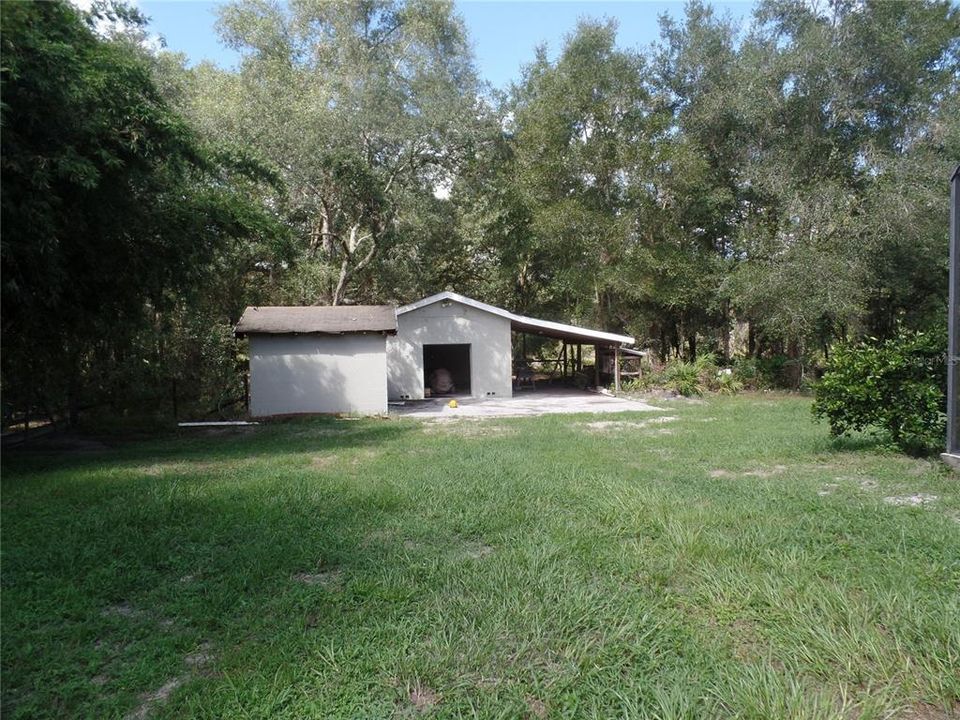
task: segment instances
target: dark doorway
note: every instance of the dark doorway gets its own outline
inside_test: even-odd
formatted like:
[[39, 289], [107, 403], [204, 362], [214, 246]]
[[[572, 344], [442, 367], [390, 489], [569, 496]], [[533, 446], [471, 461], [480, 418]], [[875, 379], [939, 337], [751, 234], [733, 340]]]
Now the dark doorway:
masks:
[[423, 349], [424, 371], [424, 389], [431, 389], [433, 395], [469, 394], [471, 390], [470, 349], [470, 344], [424, 344]]

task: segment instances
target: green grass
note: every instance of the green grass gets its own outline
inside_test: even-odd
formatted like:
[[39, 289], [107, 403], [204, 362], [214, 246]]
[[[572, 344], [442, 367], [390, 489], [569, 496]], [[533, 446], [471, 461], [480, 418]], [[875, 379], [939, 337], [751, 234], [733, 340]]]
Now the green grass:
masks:
[[[651, 414], [500, 419], [427, 426], [412, 420], [307, 420], [263, 426], [252, 433], [214, 437], [170, 437], [94, 453], [47, 455], [8, 453], [4, 459], [2, 494], [2, 708], [4, 718], [80, 717], [319, 718], [453, 717], [810, 718], [945, 718], [960, 709], [960, 483], [938, 463], [882, 452], [866, 439], [836, 444], [810, 419], [809, 402], [799, 397], [743, 396], [662, 405], [668, 421], [648, 424]], [[938, 496], [923, 507], [894, 506], [883, 498], [918, 493]], [[629, 423], [591, 429], [589, 422]]]

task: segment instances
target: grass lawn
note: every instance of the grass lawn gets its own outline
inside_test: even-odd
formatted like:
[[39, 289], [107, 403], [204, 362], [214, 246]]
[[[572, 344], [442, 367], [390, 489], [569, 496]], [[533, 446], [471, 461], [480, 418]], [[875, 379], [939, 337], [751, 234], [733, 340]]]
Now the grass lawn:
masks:
[[804, 718], [948, 718], [960, 714], [960, 481], [937, 463], [881, 451], [867, 439], [837, 444], [811, 419], [808, 399], [750, 395], [691, 403], [661, 402], [662, 413], [510, 419], [424, 424], [414, 420], [301, 420], [215, 437], [171, 437], [94, 452], [50, 455], [11, 452], [4, 456], [2, 490], [2, 717], [319, 718], [457, 717]]

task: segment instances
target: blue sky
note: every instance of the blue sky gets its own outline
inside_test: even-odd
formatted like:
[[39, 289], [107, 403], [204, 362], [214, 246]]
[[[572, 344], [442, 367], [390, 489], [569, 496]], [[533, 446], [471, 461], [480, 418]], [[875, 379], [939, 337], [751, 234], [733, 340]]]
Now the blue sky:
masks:
[[[603, 0], [531, 1], [514, 2], [481, 0], [457, 1], [458, 12], [463, 16], [471, 38], [480, 74], [496, 88], [505, 88], [510, 81], [519, 79], [521, 67], [533, 59], [535, 45], [546, 43], [552, 54], [562, 45], [564, 36], [570, 32], [580, 17], [615, 18], [619, 24], [618, 43], [623, 47], [643, 47], [655, 40], [658, 32], [658, 16], [664, 12], [679, 18], [683, 15], [683, 2], [644, 1], [612, 2]], [[214, 29], [218, 1], [202, 0], [140, 0], [137, 4], [151, 20], [151, 31], [164, 37], [169, 49], [184, 52], [193, 64], [207, 58], [224, 67], [232, 66], [237, 56], [221, 45]], [[750, 0], [711, 3], [721, 14], [728, 13], [736, 19], [747, 18], [755, 4]]]

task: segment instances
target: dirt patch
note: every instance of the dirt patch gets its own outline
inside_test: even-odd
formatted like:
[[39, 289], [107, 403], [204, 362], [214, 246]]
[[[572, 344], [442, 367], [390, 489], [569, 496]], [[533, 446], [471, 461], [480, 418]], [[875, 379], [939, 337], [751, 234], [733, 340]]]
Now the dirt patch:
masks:
[[528, 712], [528, 717], [533, 717], [542, 720], [548, 716], [547, 707], [545, 703], [540, 699], [528, 696], [525, 699]]
[[[837, 483], [844, 484], [856, 484], [861, 490], [870, 491], [877, 489], [878, 483], [874, 478], [865, 478], [858, 476], [836, 476], [833, 478]], [[835, 483], [832, 487], [839, 487]]]
[[907, 474], [911, 476], [918, 476], [926, 474], [932, 471], [936, 466], [928, 460], [912, 460], [907, 469]]
[[332, 568], [315, 573], [298, 573], [293, 576], [293, 580], [300, 583], [313, 586], [319, 586], [328, 588], [332, 588], [336, 586], [341, 582], [342, 570], [338, 568]]
[[98, 687], [102, 687], [108, 683], [110, 679], [107, 675], [100, 674], [95, 676], [90, 680], [91, 684]]
[[742, 473], [743, 478], [744, 477], [769, 478], [782, 473], [788, 469], [786, 466], [780, 465], [776, 465], [768, 468], [760, 468]]
[[742, 661], [753, 660], [759, 657], [761, 646], [756, 624], [749, 619], [739, 618], [730, 625], [730, 631], [734, 644], [734, 652], [737, 658]]
[[187, 655], [184, 659], [185, 664], [190, 667], [196, 668], [200, 668], [208, 664], [214, 660], [215, 656], [213, 652], [213, 643], [206, 641], [200, 645], [196, 651]]
[[941, 706], [925, 703], [919, 703], [904, 710], [903, 714], [897, 716], [903, 720], [956, 720], [960, 715], [960, 703], [955, 703], [948, 709]]
[[415, 710], [419, 713], [423, 713], [428, 711], [441, 702], [440, 696], [432, 689], [426, 686], [418, 684], [409, 691], [408, 699]]
[[884, 502], [894, 506], [922, 506], [932, 504], [940, 498], [936, 495], [924, 493], [917, 493], [910, 495], [892, 496], [884, 497]]
[[368, 448], [362, 450], [351, 459], [351, 465], [356, 466], [364, 462], [378, 458], [382, 455], [382, 451]]
[[131, 618], [139, 616], [141, 612], [128, 603], [119, 603], [106, 607], [101, 611], [101, 615], [105, 617], [120, 617]]
[[481, 418], [454, 418], [452, 419], [438, 419], [422, 423], [422, 429], [425, 434], [434, 435], [454, 436], [470, 438], [494, 438], [505, 437], [516, 434], [516, 429], [502, 425], [486, 422]]
[[153, 691], [141, 694], [140, 697], [140, 705], [125, 716], [125, 720], [143, 720], [150, 716], [155, 706], [166, 702], [176, 689], [177, 689], [187, 682], [188, 676], [182, 676], [168, 680], [165, 684]]
[[737, 472], [721, 469], [716, 469], [708, 472], [710, 478], [759, 478], [764, 479], [773, 477], [782, 473], [788, 469], [787, 466], [779, 465], [762, 468], [741, 472]]
[[225, 460], [219, 461], [200, 460], [196, 461], [179, 461], [157, 462], [139, 467], [139, 472], [150, 477], [159, 477], [170, 474], [205, 473], [239, 468], [252, 462], [251, 460]]
[[466, 540], [454, 537], [450, 545], [440, 542], [421, 541], [409, 539], [403, 541], [402, 546], [406, 551], [414, 552], [427, 551], [433, 554], [439, 554], [452, 561], [480, 560], [492, 556], [496, 551], [495, 547], [480, 540]]
[[825, 496], [830, 495], [840, 486], [835, 483], [829, 483], [824, 485], [822, 489], [817, 492], [818, 496]]
[[380, 528], [371, 531], [366, 534], [359, 545], [364, 548], [374, 545], [381, 545], [389, 543], [393, 540], [394, 536], [392, 531]]
[[[594, 421], [580, 424], [590, 432], [602, 432], [619, 431], [652, 427], [675, 421], [679, 418], [675, 416], [661, 416], [642, 421], [622, 421], [618, 420], [600, 421]], [[669, 433], [669, 430], [661, 430], [660, 433]]]
[[462, 548], [462, 552], [465, 557], [472, 559], [481, 559], [492, 555], [495, 551], [494, 547], [479, 541], [472, 541], [464, 544]]
[[140, 472], [147, 476], [156, 477], [160, 476], [175, 469], [180, 469], [183, 464], [175, 463], [157, 463], [150, 465], [141, 467]]

